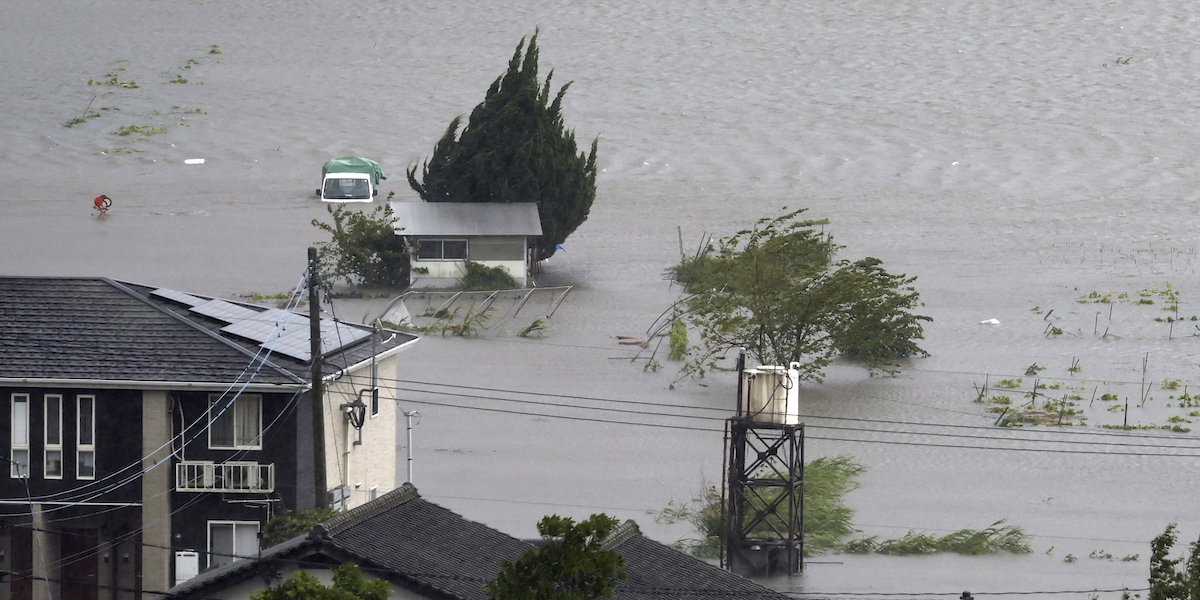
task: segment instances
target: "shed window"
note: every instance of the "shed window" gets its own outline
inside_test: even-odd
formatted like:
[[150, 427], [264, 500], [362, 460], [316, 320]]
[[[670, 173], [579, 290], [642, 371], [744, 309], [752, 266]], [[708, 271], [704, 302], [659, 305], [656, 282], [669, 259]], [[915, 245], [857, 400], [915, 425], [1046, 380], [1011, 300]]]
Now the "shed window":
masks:
[[417, 256], [418, 260], [463, 260], [467, 259], [468, 244], [466, 239], [424, 239], [419, 241]]

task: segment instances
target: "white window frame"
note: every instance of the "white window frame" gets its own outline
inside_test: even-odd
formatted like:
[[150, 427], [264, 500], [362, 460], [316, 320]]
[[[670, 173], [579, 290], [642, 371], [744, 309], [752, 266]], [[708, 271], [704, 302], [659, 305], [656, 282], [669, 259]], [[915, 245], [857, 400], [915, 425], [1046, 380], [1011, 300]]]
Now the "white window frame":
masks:
[[[10, 409], [10, 477], [16, 479], [28, 479], [31, 468], [30, 429], [31, 402], [29, 393], [14, 393], [11, 396]], [[17, 418], [17, 404], [23, 404], [24, 419], [23, 444], [19, 442], [18, 431], [16, 426]], [[17, 460], [17, 453], [24, 451], [23, 473]]]
[[232, 538], [234, 547], [232, 552], [233, 556], [223, 558], [229, 558], [229, 563], [242, 558], [252, 557], [261, 549], [256, 547], [253, 551], [247, 552], [241, 552], [237, 546], [237, 530], [239, 526], [253, 526], [255, 530], [256, 534], [257, 545], [261, 545], [261, 540], [258, 536], [261, 531], [261, 524], [257, 521], [210, 520], [207, 523], [206, 533], [207, 531], [206, 557], [210, 568], [216, 564], [213, 553], [213, 526], [229, 525], [233, 527]]
[[[77, 395], [76, 418], [76, 480], [94, 480], [96, 476], [96, 453], [95, 449], [96, 433], [96, 396], [90, 395]], [[84, 413], [83, 404], [84, 400], [90, 401], [90, 431], [88, 431], [90, 443], [84, 443], [84, 435], [85, 431], [82, 417]], [[83, 474], [83, 458], [86, 454], [91, 456], [91, 473], [87, 475]]]
[[[208, 449], [223, 450], [261, 450], [263, 434], [263, 398], [261, 394], [241, 394], [234, 399], [232, 404], [225, 408], [226, 400], [222, 400], [222, 394], [209, 394], [208, 429]], [[238, 403], [252, 399], [257, 401], [258, 412], [257, 416], [258, 428], [257, 434], [252, 443], [239, 443], [238, 437]], [[233, 445], [214, 445], [212, 438], [212, 427], [214, 419], [226, 416], [220, 412], [223, 410], [230, 414], [229, 418], [233, 419]]]
[[[418, 240], [416, 251], [413, 255], [417, 261], [433, 262], [456, 261], [461, 261], [468, 260], [470, 256], [470, 243], [468, 238], [427, 238]], [[464, 256], [461, 258], [445, 258], [445, 251], [444, 246], [446, 242], [462, 242], [464, 245]], [[438, 257], [434, 258], [422, 258], [419, 256], [421, 248], [421, 244], [435, 242], [439, 244], [439, 250]]]
[[[44, 416], [43, 423], [44, 427], [43, 468], [43, 479], [63, 479], [65, 468], [63, 458], [63, 396], [59, 394], [45, 394], [43, 398]], [[58, 404], [57, 433], [57, 443], [51, 443], [51, 424], [50, 411], [51, 401]], [[52, 474], [50, 467], [50, 458], [53, 452], [58, 454], [58, 474]]]

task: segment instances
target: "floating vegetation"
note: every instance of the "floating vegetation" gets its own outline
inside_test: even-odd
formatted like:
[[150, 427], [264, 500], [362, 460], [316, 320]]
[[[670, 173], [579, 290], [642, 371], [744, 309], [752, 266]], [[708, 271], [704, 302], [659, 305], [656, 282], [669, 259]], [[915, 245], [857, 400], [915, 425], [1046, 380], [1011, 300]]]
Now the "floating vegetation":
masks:
[[540, 318], [535, 320], [518, 333], [518, 337], [526, 338], [531, 337], [541, 337], [546, 328], [546, 321]]
[[63, 123], [63, 127], [71, 128], [75, 126], [86, 122], [87, 119], [99, 118], [100, 114], [97, 110], [89, 109], [82, 115], [77, 116]]
[[136, 147], [117, 147], [119, 148], [108, 149], [110, 150], [101, 151], [101, 153], [106, 155], [111, 154], [124, 154], [139, 153], [144, 152]]
[[1014, 380], [1012, 379], [1002, 379], [997, 383], [997, 387], [1010, 388], [1019, 388], [1023, 380], [1019, 378]]
[[1174, 390], [1179, 388], [1180, 384], [1179, 380], [1174, 379], [1172, 380], [1165, 380], [1160, 383], [1160, 388], [1168, 390]]
[[1113, 555], [1103, 550], [1094, 550], [1089, 554], [1089, 558], [1094, 559], [1109, 560], [1113, 560]]
[[1178, 425], [1117, 425], [1101, 424], [1100, 427], [1105, 429], [1120, 430], [1160, 430], [1169, 431], [1177, 433], [1190, 433], [1192, 429]]
[[1025, 372], [1025, 376], [1035, 376], [1039, 372], [1046, 369], [1044, 366], [1034, 363], [1027, 368]]
[[208, 52], [208, 54], [223, 54], [219, 47], [220, 46], [213, 44]]
[[1006, 520], [1001, 520], [982, 530], [964, 529], [942, 536], [938, 536], [910, 531], [900, 538], [880, 541], [874, 536], [851, 541], [843, 546], [843, 551], [849, 553], [867, 553], [872, 552], [889, 555], [916, 555], [949, 552], [965, 555], [978, 555], [1005, 552], [1020, 554], [1032, 552], [1029, 542], [1029, 535], [1019, 526], [1003, 525]]
[[187, 84], [189, 81], [180, 74], [177, 74], [174, 79], [169, 80], [169, 83], [178, 84]]
[[[105, 74], [103, 79], [89, 79], [86, 85], [93, 86], [105, 86], [129, 89], [133, 89], [141, 87], [133, 80], [120, 81], [119, 73], [125, 71], [124, 67], [120, 66]], [[121, 61], [117, 61], [121, 64]]]
[[140, 137], [147, 137], [164, 133], [166, 130], [162, 127], [150, 125], [128, 125], [118, 129], [118, 130], [112, 133], [115, 135], [125, 137], [125, 136], [136, 135]]
[[1077, 558], [1072, 554], [1068, 554], [1064, 556], [1063, 561], [1065, 563], [1072, 563], [1077, 562]]

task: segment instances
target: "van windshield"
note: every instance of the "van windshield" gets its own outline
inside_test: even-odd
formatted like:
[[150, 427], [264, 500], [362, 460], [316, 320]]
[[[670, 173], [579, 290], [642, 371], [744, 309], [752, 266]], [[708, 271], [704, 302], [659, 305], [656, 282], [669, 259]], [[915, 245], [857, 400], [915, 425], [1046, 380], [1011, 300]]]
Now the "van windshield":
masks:
[[326, 180], [323, 195], [325, 199], [352, 199], [356, 200], [363, 199], [370, 200], [371, 196], [370, 188], [366, 179], [350, 178], [330, 178]]

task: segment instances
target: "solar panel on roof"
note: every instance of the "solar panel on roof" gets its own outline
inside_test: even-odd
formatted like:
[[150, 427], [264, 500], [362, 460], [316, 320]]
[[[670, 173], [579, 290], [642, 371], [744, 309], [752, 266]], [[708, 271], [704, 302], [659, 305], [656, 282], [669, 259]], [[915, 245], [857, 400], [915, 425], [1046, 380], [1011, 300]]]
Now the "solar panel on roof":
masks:
[[178, 291], [165, 288], [159, 288], [151, 292], [151, 295], [180, 303], [190, 307], [208, 302], [202, 298]]
[[192, 307], [189, 310], [194, 313], [210, 317], [229, 323], [233, 323], [244, 320], [253, 318], [260, 312], [219, 299], [214, 299]]
[[272, 352], [282, 354], [303, 361], [309, 361], [311, 356], [310, 349], [310, 340], [307, 327], [301, 332], [293, 332], [291, 328], [270, 345], [265, 343], [261, 346], [271, 349]]
[[[274, 337], [278, 337], [283, 331], [283, 323], [276, 324], [272, 321], [261, 321], [253, 319], [248, 319], [233, 323], [224, 327], [219, 331], [247, 339], [261, 344], [265, 344]], [[288, 323], [288, 331], [293, 327], [300, 328], [297, 323]]]
[[[259, 344], [265, 348], [271, 349], [273, 353], [278, 353], [304, 361], [311, 360], [311, 345], [307, 321], [304, 327], [295, 329], [291, 325], [279, 337], [278, 341], [266, 341]], [[347, 324], [330, 320], [321, 320], [321, 341], [322, 353], [330, 353], [370, 336], [372, 331], [351, 326]]]

